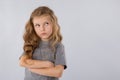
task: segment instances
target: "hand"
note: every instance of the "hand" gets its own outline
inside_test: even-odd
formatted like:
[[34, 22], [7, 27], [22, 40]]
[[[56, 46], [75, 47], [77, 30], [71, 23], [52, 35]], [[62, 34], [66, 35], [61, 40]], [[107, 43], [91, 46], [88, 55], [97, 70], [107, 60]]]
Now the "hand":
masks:
[[30, 63], [31, 65], [32, 63], [31, 64], [31, 59], [29, 59], [26, 55], [22, 55], [24, 56], [21, 56], [20, 61], [20, 65], [23, 66]]
[[24, 55], [22, 56], [21, 56], [20, 60], [25, 61], [27, 59], [29, 59], [28, 56]]
[[28, 65], [32, 65], [34, 63], [32, 59], [26, 59], [25, 61]]
[[48, 61], [46, 61], [46, 62], [49, 68], [50, 67], [54, 67], [54, 64], [52, 62]]

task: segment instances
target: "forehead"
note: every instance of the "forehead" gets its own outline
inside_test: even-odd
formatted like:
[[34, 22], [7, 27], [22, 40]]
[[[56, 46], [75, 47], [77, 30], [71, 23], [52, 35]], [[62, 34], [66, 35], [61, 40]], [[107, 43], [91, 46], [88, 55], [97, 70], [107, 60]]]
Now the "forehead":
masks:
[[49, 16], [43, 15], [45, 16], [37, 16], [33, 18], [33, 23], [42, 23], [46, 21], [51, 21], [51, 17]]

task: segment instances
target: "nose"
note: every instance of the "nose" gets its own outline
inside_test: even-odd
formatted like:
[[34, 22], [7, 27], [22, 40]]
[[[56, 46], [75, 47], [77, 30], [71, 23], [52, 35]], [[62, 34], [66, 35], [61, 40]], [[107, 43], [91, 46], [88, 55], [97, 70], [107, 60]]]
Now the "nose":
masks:
[[44, 31], [45, 29], [44, 25], [43, 27], [42, 25], [40, 28], [41, 31]]

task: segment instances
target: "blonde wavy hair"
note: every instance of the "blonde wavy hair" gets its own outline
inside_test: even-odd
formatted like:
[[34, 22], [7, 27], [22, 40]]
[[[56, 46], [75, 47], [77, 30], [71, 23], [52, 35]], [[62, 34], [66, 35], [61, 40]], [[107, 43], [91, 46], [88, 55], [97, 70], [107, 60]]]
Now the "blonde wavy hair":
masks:
[[23, 36], [24, 42], [24, 47], [23, 45], [24, 53], [28, 58], [32, 58], [32, 54], [36, 47], [38, 47], [38, 46], [41, 41], [40, 36], [39, 38], [34, 29], [33, 22], [34, 17], [46, 16], [46, 15], [50, 17], [53, 25], [52, 29], [52, 33], [50, 37], [49, 38], [50, 43], [51, 41], [50, 45], [53, 51], [55, 52], [56, 48], [55, 50], [55, 47], [58, 42], [61, 42], [62, 38], [60, 31], [60, 27], [58, 23], [57, 18], [54, 13], [51, 9], [45, 6], [40, 6], [42, 7], [39, 7], [33, 11], [30, 17], [30, 18], [27, 23], [25, 27], [25, 32]]

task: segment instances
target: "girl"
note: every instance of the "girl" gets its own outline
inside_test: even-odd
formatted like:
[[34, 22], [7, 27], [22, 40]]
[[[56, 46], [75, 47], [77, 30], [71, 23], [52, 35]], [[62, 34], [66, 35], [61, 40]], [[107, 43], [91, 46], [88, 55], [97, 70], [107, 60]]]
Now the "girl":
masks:
[[63, 72], [63, 70], [67, 68], [66, 64], [64, 48], [63, 44], [61, 43], [62, 37], [60, 33], [60, 28], [57, 21], [57, 17], [55, 16], [53, 11], [49, 8], [45, 6], [41, 6], [43, 7], [39, 7], [33, 11], [28, 22], [27, 23], [25, 27], [25, 32], [23, 37], [24, 41], [24, 47], [23, 45], [24, 52], [20, 58], [19, 62], [20, 66], [25, 67], [25, 76], [24, 80], [58, 80], [61, 76]]

